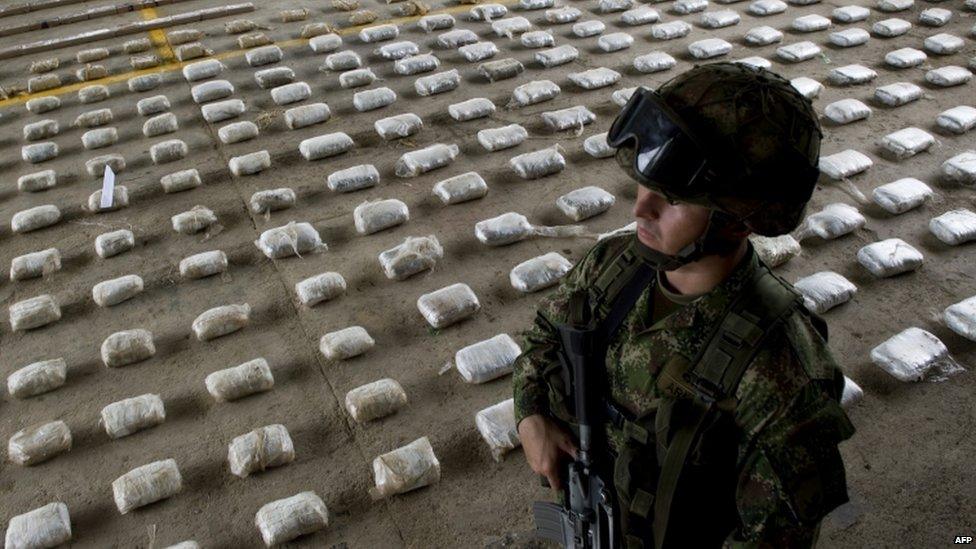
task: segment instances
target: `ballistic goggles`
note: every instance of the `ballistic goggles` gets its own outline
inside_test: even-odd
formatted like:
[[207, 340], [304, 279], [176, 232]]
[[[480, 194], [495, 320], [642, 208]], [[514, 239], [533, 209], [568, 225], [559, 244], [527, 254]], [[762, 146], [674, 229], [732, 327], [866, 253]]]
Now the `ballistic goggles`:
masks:
[[663, 191], [667, 194], [685, 198], [703, 195], [707, 188], [706, 181], [713, 173], [702, 147], [676, 114], [656, 92], [640, 86], [630, 98], [612, 124], [607, 136], [607, 144], [612, 148], [634, 147], [633, 170], [641, 183]]

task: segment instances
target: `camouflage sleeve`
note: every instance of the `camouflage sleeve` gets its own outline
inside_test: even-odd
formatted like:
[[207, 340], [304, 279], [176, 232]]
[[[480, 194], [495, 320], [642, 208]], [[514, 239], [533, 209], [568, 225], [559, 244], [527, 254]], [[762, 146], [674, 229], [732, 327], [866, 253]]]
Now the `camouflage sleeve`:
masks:
[[787, 328], [772, 336], [753, 361], [737, 392], [736, 421], [742, 432], [739, 453], [739, 479], [736, 494], [736, 502], [740, 518], [739, 526], [726, 543], [726, 547], [813, 547], [821, 519], [832, 510], [848, 500], [844, 465], [837, 445], [851, 436], [854, 429], [838, 402], [839, 395], [835, 395], [835, 363], [815, 365], [807, 363], [811, 356], [830, 357], [824, 341], [817, 336], [808, 340], [813, 345], [822, 345], [824, 349], [818, 350], [797, 348], [797, 342], [804, 339], [789, 333], [789, 329], [805, 329], [800, 323], [787, 324]]
[[540, 300], [534, 322], [530, 329], [521, 332], [523, 343], [523, 351], [515, 361], [513, 367], [513, 388], [516, 425], [527, 416], [548, 413], [548, 390], [542, 374], [559, 360], [557, 356], [559, 345], [555, 324], [565, 322], [567, 318], [569, 297], [576, 290], [589, 284], [610, 248], [626, 242], [626, 236], [604, 239], [592, 247], [583, 257], [561, 280], [557, 288]]

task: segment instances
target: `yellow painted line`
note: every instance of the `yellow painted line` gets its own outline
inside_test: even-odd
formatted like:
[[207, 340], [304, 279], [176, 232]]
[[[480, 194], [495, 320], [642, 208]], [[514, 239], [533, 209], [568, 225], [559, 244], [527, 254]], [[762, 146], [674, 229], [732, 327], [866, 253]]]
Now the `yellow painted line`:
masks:
[[[161, 29], [155, 29], [148, 32], [150, 40], [156, 49], [159, 56], [163, 63], [170, 63], [174, 61], [175, 57], [166, 37], [165, 32]], [[138, 11], [143, 20], [148, 21], [159, 18], [155, 8], [149, 7]]]
[[[203, 60], [199, 58], [180, 62], [176, 60], [162, 30], [157, 29], [149, 32], [151, 38], [156, 32], [161, 39], [161, 46], [153, 39], [154, 45], [165, 48], [162, 52], [169, 52], [169, 60], [156, 67], [129, 71], [94, 80], [74, 83], [47, 90], [0, 100], [0, 107], [22, 104], [31, 99], [47, 96], [59, 96], [76, 92], [85, 87], [98, 84], [107, 85], [124, 81], [141, 75], [179, 71], [186, 65]], [[424, 15], [417, 15], [390, 19], [336, 30], [336, 34], [342, 35], [357, 34], [361, 29], [382, 24], [400, 24], [419, 20]], [[220, 60], [244, 56], [248, 50], [229, 50], [212, 55], [206, 58]], [[431, 12], [425, 15], [450, 14], [469, 11], [474, 5], [459, 5]], [[298, 38], [274, 43], [280, 47], [287, 48], [298, 46], [307, 46], [308, 39]], [[498, 3], [510, 6], [518, 3], [518, 0], [504, 0]], [[155, 19], [155, 10], [149, 8], [141, 11], [152, 11]]]

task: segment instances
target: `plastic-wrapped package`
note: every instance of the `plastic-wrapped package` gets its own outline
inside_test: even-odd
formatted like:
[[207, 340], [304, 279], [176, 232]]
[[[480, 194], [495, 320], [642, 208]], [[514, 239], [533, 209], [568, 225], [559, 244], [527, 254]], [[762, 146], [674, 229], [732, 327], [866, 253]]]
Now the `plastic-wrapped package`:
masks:
[[512, 102], [519, 106], [528, 106], [550, 100], [558, 96], [561, 91], [559, 86], [549, 80], [540, 80], [536, 81], [531, 81], [525, 84], [520, 85], [513, 90], [512, 97]]
[[834, 9], [832, 12], [832, 17], [837, 21], [843, 23], [851, 23], [866, 20], [870, 14], [870, 10], [866, 7], [854, 5], [849, 5]]
[[165, 409], [162, 399], [157, 394], [145, 394], [140, 396], [117, 401], [104, 407], [101, 412], [101, 423], [109, 437], [118, 439], [148, 428], [161, 424], [165, 421]]
[[450, 48], [457, 48], [464, 45], [474, 43], [479, 40], [477, 34], [470, 30], [466, 29], [455, 29], [441, 34], [437, 37], [436, 42], [439, 47], [447, 49]]
[[330, 54], [326, 57], [321, 70], [341, 71], [362, 68], [362, 62], [359, 56], [356, 52], [349, 50], [339, 52]]
[[637, 87], [632, 87], [630, 88], [626, 88], [614, 91], [611, 96], [613, 103], [619, 107], [623, 107], [629, 100], [630, 98], [637, 89]]
[[286, 209], [295, 205], [296, 201], [296, 194], [294, 190], [289, 188], [279, 188], [255, 192], [251, 197], [249, 201], [249, 205], [252, 212], [256, 214], [261, 214]]
[[940, 128], [956, 134], [960, 134], [965, 133], [976, 126], [976, 108], [969, 106], [961, 105], [949, 109], [940, 113], [936, 119], [936, 125]]
[[488, 446], [494, 460], [499, 462], [504, 455], [521, 444], [516, 427], [513, 399], [509, 399], [488, 407], [477, 412], [475, 416], [476, 427]]
[[557, 144], [551, 147], [519, 155], [514, 157], [509, 160], [509, 165], [522, 179], [535, 179], [560, 172], [565, 168], [566, 164], [564, 157], [560, 153], [560, 146]]
[[347, 89], [365, 86], [372, 84], [377, 78], [370, 68], [364, 68], [362, 69], [355, 69], [344, 72], [339, 75], [339, 79], [340, 87]]
[[225, 252], [218, 250], [203, 252], [189, 256], [181, 260], [179, 264], [179, 269], [181, 277], [188, 280], [197, 279], [215, 275], [226, 271], [228, 266], [228, 260]]
[[550, 31], [541, 30], [539, 31], [531, 31], [521, 34], [520, 41], [524, 48], [546, 48], [553, 47], [555, 43], [555, 39]]
[[71, 449], [72, 443], [72, 437], [69, 427], [61, 420], [52, 422], [32, 425], [18, 431], [8, 440], [8, 456], [11, 462], [21, 465], [29, 466], [39, 464]]
[[806, 32], [804, 33], [816, 32], [827, 29], [831, 26], [831, 21], [827, 18], [818, 14], [808, 14], [794, 19], [791, 24], [791, 28], [799, 32]]
[[456, 283], [422, 295], [417, 300], [418, 309], [432, 328], [437, 329], [449, 326], [469, 317], [482, 308], [477, 297], [468, 285], [463, 283]]
[[388, 199], [362, 203], [354, 209], [354, 221], [357, 232], [364, 235], [372, 234], [405, 223], [409, 218], [409, 212], [406, 204], [396, 199]]
[[327, 53], [332, 52], [339, 48], [342, 44], [342, 38], [338, 34], [331, 33], [327, 34], [316, 36], [309, 40], [309, 46], [312, 51], [316, 53]]
[[12, 397], [22, 399], [52, 391], [64, 385], [66, 379], [67, 369], [64, 358], [58, 358], [33, 363], [17, 370], [10, 375], [7, 379], [8, 392]]
[[555, 0], [519, 0], [519, 7], [523, 10], [537, 10], [551, 8], [555, 5]]
[[61, 213], [57, 206], [51, 205], [42, 205], [17, 212], [12, 216], [10, 224], [11, 230], [15, 233], [24, 233], [36, 230], [50, 226], [61, 220]]
[[351, 138], [344, 132], [336, 132], [302, 140], [299, 145], [299, 150], [303, 157], [308, 161], [317, 160], [334, 156], [344, 153], [353, 148], [355, 144]]
[[125, 186], [119, 185], [112, 189], [113, 192], [111, 201], [108, 206], [103, 207], [101, 203], [102, 195], [102, 190], [98, 190], [91, 194], [87, 202], [88, 210], [94, 213], [100, 213], [113, 211], [128, 206], [129, 202], [127, 189]]
[[315, 23], [310, 23], [303, 26], [300, 33], [300, 38], [310, 39], [319, 36], [333, 34], [334, 29], [330, 24], [323, 22], [317, 22]]
[[793, 286], [803, 294], [804, 305], [808, 309], [818, 314], [822, 314], [833, 308], [850, 300], [857, 292], [857, 287], [842, 275], [831, 271], [822, 271], [797, 280]]
[[148, 359], [156, 353], [152, 333], [143, 329], [135, 329], [113, 333], [104, 340], [101, 346], [101, 357], [106, 366], [111, 368], [125, 366]]
[[444, 167], [452, 163], [459, 154], [459, 147], [455, 144], [447, 144], [437, 143], [424, 148], [404, 153], [395, 165], [395, 174], [399, 177], [414, 177], [432, 170]]
[[876, 277], [888, 277], [917, 269], [923, 264], [923, 255], [915, 248], [900, 238], [891, 238], [864, 246], [857, 253], [858, 262]]
[[717, 38], [708, 38], [691, 43], [688, 47], [688, 51], [694, 58], [699, 60], [715, 58], [729, 53], [732, 49], [732, 44], [724, 40]]
[[616, 150], [607, 144], [607, 132], [604, 133], [593, 135], [584, 140], [584, 150], [591, 156], [595, 158], [607, 158], [614, 155]]
[[112, 306], [123, 302], [134, 297], [143, 291], [144, 287], [142, 278], [137, 275], [128, 275], [104, 281], [97, 284], [92, 288], [93, 299], [98, 306], [105, 307]]
[[[296, 77], [294, 71], [288, 67], [274, 67], [257, 71], [254, 74], [254, 78], [259, 87], [263, 89], [269, 89], [276, 88], [293, 83]], [[275, 97], [274, 92], [271, 97]]]
[[295, 284], [295, 291], [300, 302], [307, 307], [312, 307], [322, 302], [331, 300], [344, 294], [346, 290], [346, 282], [342, 275], [336, 272], [326, 272], [302, 280]]
[[944, 25], [950, 21], [952, 17], [952, 11], [942, 8], [930, 8], [922, 11], [919, 15], [919, 22], [925, 25], [935, 27], [939, 27]]
[[78, 99], [80, 103], [87, 104], [102, 101], [110, 97], [110, 93], [106, 85], [93, 85], [82, 88], [78, 91]]
[[855, 85], [865, 83], [870, 81], [877, 77], [877, 72], [869, 68], [859, 64], [851, 64], [831, 70], [828, 76], [828, 80], [833, 84], [839, 86], [844, 86]]
[[[596, 20], [589, 20], [575, 23], [572, 28], [573, 34], [578, 37], [582, 38], [594, 36], [601, 34], [605, 30], [606, 26], [602, 21]], [[575, 17], [578, 18], [579, 14]]]
[[764, 58], [760, 56], [752, 56], [733, 61], [735, 63], [743, 64], [755, 68], [770, 69], [771, 65], [771, 62]]
[[524, 142], [528, 136], [528, 132], [521, 126], [517, 124], [512, 124], [498, 128], [489, 128], [478, 131], [477, 136], [478, 142], [487, 150], [492, 152], [506, 149], [514, 147]]
[[425, 270], [432, 269], [443, 256], [443, 249], [434, 235], [423, 237], [407, 237], [403, 243], [380, 253], [378, 258], [385, 275], [392, 280], [404, 280], [415, 274]]
[[624, 12], [621, 17], [621, 22], [626, 25], [634, 26], [647, 24], [657, 22], [660, 18], [659, 12], [650, 6], [640, 6]]
[[515, 289], [524, 293], [528, 293], [541, 290], [556, 284], [572, 267], [572, 263], [556, 252], [551, 252], [523, 262], [514, 267], [510, 273], [510, 282]]
[[104, 65], [94, 64], [87, 64], [76, 70], [76, 78], [80, 81], [86, 81], [97, 80], [108, 76], [108, 71]]
[[243, 50], [246, 49], [272, 45], [272, 39], [262, 32], [252, 32], [247, 34], [242, 35], [237, 38], [238, 47]]
[[407, 396], [400, 384], [392, 379], [386, 378], [355, 388], [347, 393], [345, 399], [346, 409], [355, 421], [362, 423], [379, 419], [394, 413], [407, 404]]
[[334, 172], [327, 177], [327, 185], [330, 190], [337, 192], [350, 192], [374, 186], [379, 182], [380, 177], [378, 172], [372, 164], [360, 165]]
[[230, 158], [228, 165], [230, 170], [235, 177], [255, 174], [271, 167], [271, 160], [270, 155], [266, 149], [243, 155]]
[[706, 28], [713, 29], [721, 28], [738, 24], [741, 18], [736, 11], [728, 9], [701, 13], [700, 21], [701, 25]]
[[610, 208], [615, 202], [615, 198], [612, 194], [597, 186], [588, 186], [570, 192], [557, 198], [556, 205], [565, 215], [574, 221], [578, 222], [602, 213]]
[[537, 62], [545, 68], [550, 68], [568, 63], [576, 60], [579, 56], [579, 52], [574, 46], [567, 44], [553, 48], [536, 52], [534, 57]]
[[354, 108], [359, 112], [366, 112], [387, 106], [395, 102], [397, 97], [394, 91], [386, 87], [383, 87], [359, 92], [354, 94], [353, 99]]
[[199, 104], [225, 98], [233, 94], [235, 90], [233, 85], [228, 80], [213, 80], [194, 85], [191, 89], [191, 95], [195, 103]]
[[362, 354], [374, 347], [375, 341], [362, 326], [352, 326], [333, 332], [327, 333], [320, 338], [320, 352], [329, 360], [345, 360]]
[[146, 137], [154, 137], [174, 132], [180, 129], [176, 115], [169, 112], [150, 117], [143, 125], [142, 133]]
[[182, 70], [182, 74], [188, 82], [192, 82], [211, 78], [221, 73], [227, 67], [216, 59], [208, 59], [185, 65]]
[[95, 247], [97, 255], [103, 259], [118, 255], [134, 248], [134, 235], [130, 230], [122, 229], [100, 234], [95, 240]]
[[941, 171], [945, 179], [963, 184], [967, 184], [971, 185], [976, 183], [976, 150], [969, 150], [961, 153], [950, 158], [944, 162], [941, 167]]
[[311, 88], [306, 82], [295, 82], [273, 88], [270, 92], [273, 101], [278, 105], [286, 105], [305, 100], [311, 96]]
[[965, 68], [953, 65], [949, 65], [928, 71], [925, 76], [925, 80], [931, 84], [942, 87], [949, 87], [963, 84], [969, 82], [973, 76], [972, 72]]
[[496, 45], [492, 42], [478, 42], [459, 47], [458, 52], [469, 62], [476, 62], [494, 57], [499, 51]]
[[57, 73], [48, 73], [39, 76], [31, 77], [28, 81], [28, 93], [34, 93], [56, 88], [61, 86], [61, 80]]
[[44, 294], [39, 296], [16, 302], [9, 307], [9, 319], [12, 331], [28, 330], [41, 327], [61, 319], [61, 312], [60, 308], [51, 295]]
[[243, 304], [234, 304], [215, 307], [201, 313], [192, 323], [192, 330], [199, 341], [206, 341], [236, 332], [249, 324], [251, 308], [248, 303]]
[[263, 471], [268, 468], [281, 466], [292, 462], [295, 458], [294, 447], [290, 436], [286, 428], [280, 424], [274, 424], [259, 428], [234, 438], [228, 448], [228, 463], [232, 474], [244, 479], [252, 473]]
[[769, 16], [784, 12], [787, 8], [787, 4], [780, 0], [755, 0], [748, 6], [747, 10], [751, 15], [760, 16]]
[[55, 547], [71, 540], [72, 536], [70, 517], [67, 506], [60, 502], [54, 502], [13, 517], [9, 521], [7, 528], [4, 547], [8, 549], [29, 549]]
[[634, 7], [634, 0], [599, 0], [598, 5], [598, 11], [603, 14], [615, 12], [625, 11]]
[[40, 114], [60, 108], [61, 102], [59, 98], [55, 96], [45, 96], [28, 100], [25, 105], [28, 111], [34, 114]]
[[852, 149], [848, 149], [841, 152], [821, 157], [819, 161], [819, 169], [830, 178], [836, 180], [841, 180], [853, 176], [866, 170], [872, 166], [873, 162], [864, 154]]
[[22, 146], [22, 156], [23, 161], [35, 164], [47, 161], [57, 157], [59, 153], [59, 148], [57, 144], [53, 142], [44, 142]]
[[290, 130], [299, 129], [326, 121], [331, 118], [331, 111], [327, 104], [323, 103], [314, 103], [291, 108], [286, 111], [284, 115], [286, 125]]
[[83, 147], [89, 150], [103, 148], [115, 144], [118, 140], [118, 134], [115, 127], [106, 127], [104, 128], [98, 128], [87, 131], [81, 137]]
[[961, 51], [965, 46], [965, 40], [959, 37], [948, 33], [940, 33], [936, 35], [930, 36], [923, 41], [923, 47], [930, 52], [940, 55], [950, 55]]
[[252, 31], [260, 27], [255, 22], [247, 19], [235, 19], [224, 24], [224, 29], [227, 34], [239, 34]]
[[928, 229], [942, 242], [949, 245], [958, 245], [969, 241], [976, 240], [976, 213], [966, 209], [959, 209], [949, 211], [930, 220]]
[[856, 208], [842, 203], [833, 203], [827, 205], [820, 211], [808, 216], [796, 231], [796, 240], [801, 241], [808, 236], [816, 235], [824, 239], [834, 239], [849, 233], [864, 226], [866, 220]]
[[55, 247], [37, 252], [29, 253], [16, 257], [11, 261], [10, 278], [13, 281], [25, 280], [39, 277], [61, 269], [61, 259], [59, 250]]
[[776, 55], [781, 59], [788, 62], [798, 63], [815, 57], [821, 53], [821, 48], [815, 43], [808, 41], [803, 41], [780, 47], [776, 49]]
[[162, 84], [162, 77], [158, 72], [153, 74], [148, 74], [130, 78], [127, 82], [127, 86], [130, 92], [136, 93], [149, 91], [156, 88]]
[[427, 437], [422, 437], [407, 445], [385, 454], [379, 456], [373, 460], [373, 467], [375, 486], [369, 490], [371, 497], [375, 500], [403, 493], [439, 482], [440, 478], [440, 465]]
[[184, 141], [177, 139], [171, 139], [154, 144], [150, 148], [150, 156], [154, 164], [157, 165], [183, 159], [188, 153], [188, 147]]
[[449, 105], [448, 110], [449, 115], [456, 121], [461, 122], [486, 117], [495, 112], [495, 106], [488, 98], [475, 98]]
[[768, 26], [761, 26], [750, 29], [746, 34], [744, 38], [747, 44], [754, 46], [764, 46], [780, 42], [783, 37], [783, 33], [775, 28]]
[[859, 28], [851, 28], [829, 34], [829, 41], [833, 44], [840, 47], [854, 47], [867, 43], [870, 38], [869, 32]]
[[629, 48], [633, 43], [633, 37], [629, 34], [622, 32], [617, 32], [600, 36], [597, 41], [598, 46], [605, 52], [613, 52]]
[[863, 397], [863, 390], [852, 380], [846, 376], [844, 378], [845, 381], [841, 398], [841, 406], [846, 409], [858, 403]]
[[908, 158], [931, 147], [935, 142], [935, 138], [927, 132], [916, 127], [908, 127], [889, 134], [883, 137], [880, 142], [881, 146], [889, 152], [895, 157], [900, 160]]
[[962, 369], [952, 358], [943, 342], [928, 331], [915, 327], [910, 327], [888, 339], [871, 350], [871, 359], [875, 364], [900, 381], [919, 381], [928, 376], [936, 375], [941, 376], [953, 373]]
[[397, 60], [408, 56], [420, 54], [419, 48], [416, 43], [409, 41], [400, 41], [384, 45], [374, 50], [375, 54], [387, 60]]
[[949, 306], [943, 312], [943, 319], [948, 327], [958, 334], [972, 341], [976, 341], [976, 295]]
[[264, 543], [269, 547], [282, 544], [300, 536], [310, 534], [322, 529], [328, 525], [328, 511], [324, 502], [313, 491], [306, 491], [287, 498], [276, 500], [262, 506], [255, 515], [255, 523], [261, 533]]
[[633, 65], [636, 70], [645, 74], [658, 72], [671, 69], [676, 65], [676, 60], [667, 53], [658, 51], [635, 57], [633, 61]]
[[852, 98], [844, 98], [827, 105], [824, 111], [824, 115], [833, 122], [837, 124], [847, 124], [856, 121], [868, 118], [872, 112], [869, 107], [859, 100]]
[[229, 144], [246, 141], [254, 138], [258, 136], [259, 132], [257, 125], [249, 121], [240, 121], [223, 126], [218, 131], [218, 136], [222, 143]]
[[671, 40], [681, 38], [686, 36], [691, 33], [692, 28], [690, 24], [680, 20], [653, 25], [651, 29], [651, 33], [652, 37], [658, 40]]
[[449, 14], [435, 14], [422, 17], [418, 22], [418, 27], [426, 33], [453, 27], [455, 23], [453, 16]]
[[432, 71], [437, 69], [440, 65], [440, 61], [433, 53], [422, 54], [414, 55], [394, 61], [394, 73], [401, 75], [413, 75]]
[[903, 11], [911, 8], [914, 4], [914, 0], [878, 0], [876, 7], [879, 10], [885, 12], [892, 12]]
[[173, 229], [180, 234], [191, 235], [205, 230], [217, 222], [216, 214], [211, 210], [203, 206], [197, 205], [190, 210], [172, 216], [171, 221]]
[[897, 18], [891, 18], [880, 21], [874, 23], [871, 29], [874, 34], [887, 38], [899, 36], [908, 32], [911, 28], [911, 24], [907, 21]]
[[182, 478], [174, 458], [150, 463], [134, 469], [116, 479], [112, 484], [114, 499], [120, 513], [125, 514], [132, 510], [172, 496], [182, 491]]
[[198, 41], [202, 39], [204, 35], [201, 31], [194, 29], [185, 29], [169, 32], [167, 35], [167, 41], [172, 45], [179, 45]]
[[34, 123], [26, 124], [23, 128], [23, 139], [26, 141], [35, 141], [56, 136], [59, 132], [59, 126], [57, 120], [45, 119]]
[[586, 90], [596, 89], [615, 84], [620, 80], [621, 76], [617, 71], [604, 67], [600, 67], [576, 73], [569, 73], [568, 79], [578, 86]]
[[482, 4], [476, 6], [469, 11], [469, 18], [473, 21], [489, 21], [501, 18], [507, 15], [508, 11], [507, 7], [501, 4]]
[[417, 78], [414, 83], [414, 88], [417, 94], [421, 96], [428, 96], [445, 92], [450, 91], [458, 87], [460, 83], [460, 77], [456, 68], [450, 70]]
[[203, 117], [207, 122], [214, 123], [236, 117], [243, 113], [246, 109], [244, 102], [238, 99], [231, 99], [207, 104], [201, 106], [201, 112]]
[[20, 192], [40, 192], [54, 187], [57, 182], [57, 173], [53, 170], [43, 170], [41, 171], [23, 175], [18, 178], [17, 183], [17, 187]]
[[161, 62], [160, 58], [154, 53], [143, 54], [130, 57], [130, 63], [134, 70], [142, 70], [159, 66]]
[[235, 367], [219, 370], [208, 375], [205, 379], [205, 384], [208, 392], [219, 402], [233, 401], [255, 393], [271, 390], [274, 384], [274, 379], [267, 362], [264, 358], [256, 358]]
[[423, 123], [420, 117], [412, 113], [406, 113], [377, 120], [374, 124], [375, 131], [385, 140], [392, 140], [411, 136], [420, 131], [423, 127]]
[[466, 173], [440, 181], [433, 187], [433, 194], [439, 198], [445, 205], [455, 204], [481, 198], [487, 194], [488, 188], [483, 178], [475, 172], [466, 172]]
[[281, 61], [283, 57], [283, 53], [280, 47], [276, 45], [268, 45], [248, 50], [245, 54], [246, 62], [252, 67], [263, 66]]
[[384, 24], [360, 29], [359, 36], [360, 40], [366, 43], [373, 43], [381, 41], [391, 40], [397, 38], [399, 34], [399, 30], [396, 24]]
[[933, 195], [932, 189], [926, 183], [914, 178], [903, 178], [896, 181], [875, 188], [872, 194], [874, 202], [890, 213], [897, 215], [918, 207]]
[[769, 267], [773, 268], [783, 264], [800, 254], [801, 249], [799, 242], [790, 234], [781, 235], [774, 237], [766, 237], [752, 233], [749, 237], [757, 254]]
[[525, 17], [517, 16], [498, 20], [491, 23], [492, 29], [498, 37], [506, 36], [511, 39], [516, 35], [527, 31], [531, 28], [531, 24]]

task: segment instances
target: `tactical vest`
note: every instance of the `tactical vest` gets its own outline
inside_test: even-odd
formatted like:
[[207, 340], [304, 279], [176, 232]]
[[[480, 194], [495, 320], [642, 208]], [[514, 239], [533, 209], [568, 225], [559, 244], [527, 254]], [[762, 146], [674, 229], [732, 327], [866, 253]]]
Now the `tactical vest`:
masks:
[[[632, 417], [614, 404], [607, 393], [606, 428], [624, 442], [610, 458], [620, 520], [621, 542], [628, 549], [643, 549], [686, 546], [718, 547], [735, 525], [736, 443], [733, 416], [736, 389], [745, 371], [773, 327], [795, 311], [807, 315], [824, 340], [827, 336], [826, 322], [803, 307], [801, 295], [760, 261], [759, 266], [718, 320], [696, 357], [690, 362], [679, 356], [667, 362], [657, 377], [657, 387], [664, 396], [644, 417]], [[631, 246], [624, 247], [603, 266], [594, 283], [570, 296], [569, 323], [601, 327], [604, 336], [604, 351], [655, 272], [640, 260]], [[568, 379], [555, 369], [546, 371], [553, 414], [575, 428], [571, 415], [565, 412], [569, 394]], [[678, 499], [680, 509], [694, 508], [694, 517], [672, 515], [679, 479], [683, 482]], [[681, 537], [690, 527], [694, 534], [692, 541]]]

